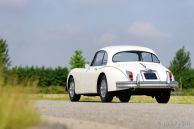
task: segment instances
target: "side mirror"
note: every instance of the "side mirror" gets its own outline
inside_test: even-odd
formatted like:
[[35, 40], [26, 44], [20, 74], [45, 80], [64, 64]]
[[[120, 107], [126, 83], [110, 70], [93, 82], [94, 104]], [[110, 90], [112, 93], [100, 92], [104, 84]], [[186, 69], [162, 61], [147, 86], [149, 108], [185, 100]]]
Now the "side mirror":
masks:
[[87, 69], [91, 66], [89, 64], [91, 63], [87, 62], [86, 61], [85, 68]]

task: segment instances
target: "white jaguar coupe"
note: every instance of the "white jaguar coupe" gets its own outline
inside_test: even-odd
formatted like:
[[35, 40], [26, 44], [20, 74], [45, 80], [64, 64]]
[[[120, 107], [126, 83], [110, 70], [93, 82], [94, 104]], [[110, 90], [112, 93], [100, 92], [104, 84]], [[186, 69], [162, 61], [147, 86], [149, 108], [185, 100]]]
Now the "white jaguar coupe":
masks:
[[77, 68], [72, 70], [69, 74], [67, 82], [67, 90], [69, 94], [70, 100], [73, 102], [80, 100], [81, 95], [88, 96], [100, 96], [102, 102], [111, 102], [114, 96], [118, 97], [121, 102], [129, 102], [132, 95], [146, 95], [155, 98], [158, 103], [168, 103], [171, 93], [178, 85], [178, 84], [174, 79], [173, 75], [170, 70], [164, 67], [161, 63], [158, 57], [154, 51], [148, 48], [136, 46], [112, 46], [103, 48], [96, 52], [95, 56], [90, 65], [86, 64], [85, 68]]

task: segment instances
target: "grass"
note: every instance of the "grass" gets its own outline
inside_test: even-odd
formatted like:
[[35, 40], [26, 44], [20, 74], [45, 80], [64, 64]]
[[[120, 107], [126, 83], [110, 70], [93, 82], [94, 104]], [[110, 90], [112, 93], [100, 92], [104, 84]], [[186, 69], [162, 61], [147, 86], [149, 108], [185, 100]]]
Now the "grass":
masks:
[[194, 96], [194, 88], [189, 88], [191, 89], [183, 89], [183, 91], [184, 95], [189, 96]]
[[62, 94], [66, 93], [65, 88], [62, 86], [51, 86], [47, 87], [37, 87], [36, 91], [38, 92], [36, 93], [47, 94]]
[[38, 123], [39, 119], [39, 114], [38, 114], [33, 106], [32, 101], [30, 101], [29, 96], [25, 91], [23, 88], [6, 86], [1, 87], [0, 85], [0, 129], [25, 129]]
[[[35, 99], [40, 100], [60, 100], [69, 101], [69, 99], [68, 94], [36, 94], [32, 95]], [[171, 96], [171, 98], [169, 102], [171, 104], [194, 104], [194, 96]], [[146, 96], [132, 96], [130, 102], [133, 103], [156, 103], [156, 100], [150, 97]], [[99, 102], [100, 100], [100, 98], [98, 97], [90, 97], [82, 96], [81, 99], [81, 101], [92, 102], [92, 101]], [[113, 102], [119, 102], [119, 100], [115, 97], [113, 100]]]
[[22, 87], [24, 86], [19, 86], [8, 84], [10, 85], [5, 86], [3, 82], [4, 82], [2, 74], [3, 69], [2, 68], [0, 64], [0, 129], [25, 129], [35, 125], [36, 124], [38, 124], [39, 120], [39, 115], [36, 111], [35, 107], [34, 107], [29, 95], [29, 89]]

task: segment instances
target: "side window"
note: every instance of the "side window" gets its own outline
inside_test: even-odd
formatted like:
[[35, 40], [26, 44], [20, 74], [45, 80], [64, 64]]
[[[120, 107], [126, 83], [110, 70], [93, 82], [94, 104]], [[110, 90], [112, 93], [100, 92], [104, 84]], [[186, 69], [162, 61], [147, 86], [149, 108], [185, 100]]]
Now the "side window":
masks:
[[102, 65], [104, 54], [104, 52], [98, 52], [95, 56], [91, 66], [98, 66]]
[[151, 53], [143, 52], [142, 55], [142, 61], [145, 62], [152, 62], [152, 57]]
[[104, 55], [102, 65], [106, 65], [108, 60], [108, 55], [105, 51]]
[[157, 57], [157, 55], [156, 57], [153, 53], [152, 56], [154, 64], [155, 63], [160, 63], [159, 59]]

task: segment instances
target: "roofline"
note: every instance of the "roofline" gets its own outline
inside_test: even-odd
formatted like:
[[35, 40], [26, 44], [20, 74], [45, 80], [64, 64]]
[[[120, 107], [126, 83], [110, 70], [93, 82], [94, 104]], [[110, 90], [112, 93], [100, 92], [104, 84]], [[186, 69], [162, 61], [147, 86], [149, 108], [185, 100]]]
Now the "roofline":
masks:
[[[130, 45], [116, 45], [114, 46], [110, 46], [99, 49], [101, 50], [98, 51], [103, 50], [108, 52], [113, 51], [111, 52], [115, 51], [113, 52], [125, 51], [130, 50], [128, 51], [132, 50], [143, 51], [145, 48], [145, 52], [146, 51], [153, 53], [157, 55], [153, 50], [147, 47], [140, 46]], [[119, 49], [120, 47], [120, 51]]]

